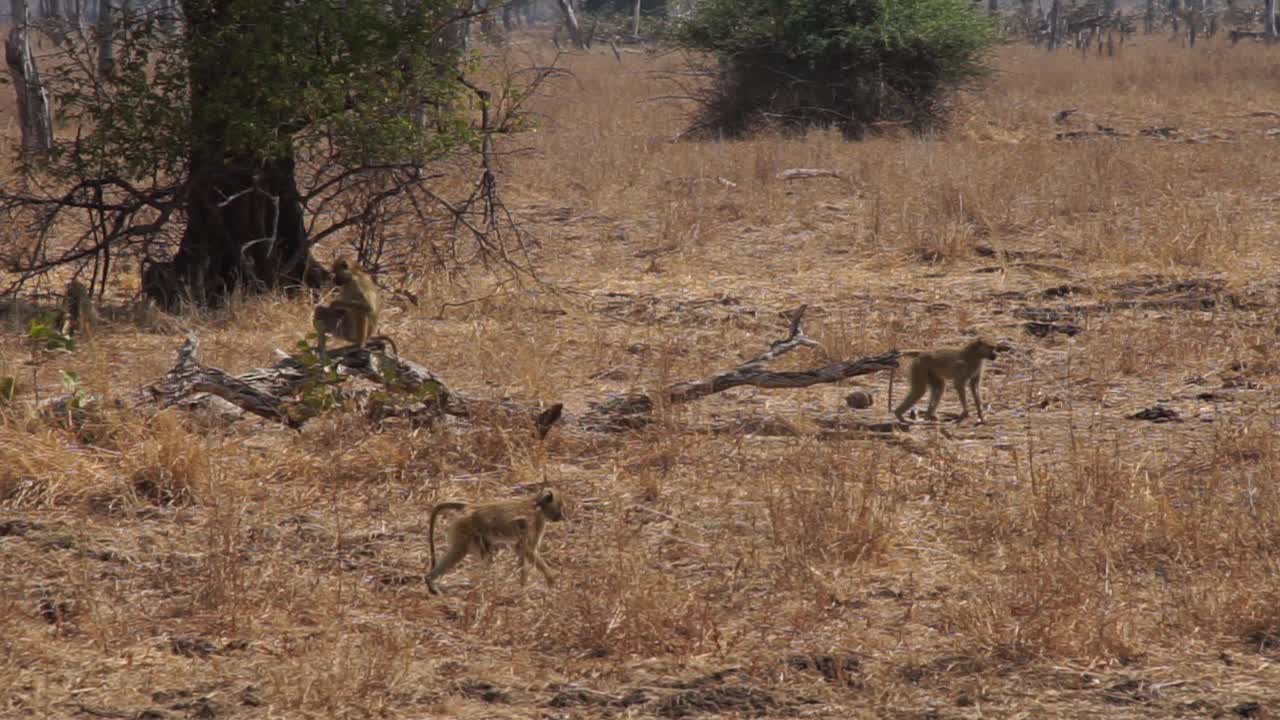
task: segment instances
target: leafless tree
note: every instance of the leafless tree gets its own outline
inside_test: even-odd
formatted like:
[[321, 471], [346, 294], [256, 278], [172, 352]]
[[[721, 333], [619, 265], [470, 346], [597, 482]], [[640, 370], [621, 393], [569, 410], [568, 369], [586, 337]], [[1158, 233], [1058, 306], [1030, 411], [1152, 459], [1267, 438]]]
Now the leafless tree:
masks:
[[42, 84], [30, 43], [30, 8], [25, 0], [11, 0], [13, 25], [6, 43], [5, 53], [7, 66], [14, 83], [24, 152], [46, 152], [52, 147], [53, 137], [52, 117], [48, 95]]

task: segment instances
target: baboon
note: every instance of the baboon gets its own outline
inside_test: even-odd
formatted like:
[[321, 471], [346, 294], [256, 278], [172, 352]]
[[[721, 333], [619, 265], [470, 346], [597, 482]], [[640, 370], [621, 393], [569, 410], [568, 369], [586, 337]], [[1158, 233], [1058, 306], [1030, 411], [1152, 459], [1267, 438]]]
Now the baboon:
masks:
[[313, 316], [313, 324], [318, 336], [318, 348], [320, 355], [325, 353], [326, 335], [331, 334], [351, 342], [354, 346], [362, 347], [373, 335], [381, 308], [379, 290], [369, 274], [356, 264], [348, 262], [344, 257], [333, 262], [333, 279], [340, 289], [339, 297], [327, 305], [316, 306]]
[[929, 405], [924, 417], [930, 420], [937, 420], [936, 411], [943, 393], [945, 381], [951, 380], [961, 400], [963, 411], [958, 420], [966, 419], [969, 414], [965, 389], [966, 383], [972, 392], [980, 423], [985, 422], [979, 388], [984, 361], [995, 359], [997, 347], [980, 338], [959, 349], [941, 350], [927, 352], [907, 351], [901, 354], [915, 357], [909, 372], [910, 388], [906, 398], [893, 411], [899, 421], [905, 423], [904, 413], [920, 399], [927, 388], [930, 393]]
[[[473, 505], [461, 502], [445, 502], [436, 504], [430, 516], [429, 531], [432, 566], [425, 579], [431, 594], [441, 594], [435, 581], [453, 568], [473, 550], [483, 558], [491, 558], [497, 543], [514, 544], [518, 558], [521, 585], [527, 582], [528, 564], [533, 564], [544, 576], [549, 586], [555, 583], [550, 569], [539, 555], [539, 547], [547, 521], [559, 522], [564, 519], [561, 495], [551, 489], [544, 489], [536, 497], [496, 501]], [[434, 531], [437, 514], [446, 510], [470, 510], [449, 526], [447, 533], [448, 545], [445, 555], [437, 565], [434, 537]]]
[[64, 336], [83, 335], [90, 335], [100, 318], [93, 302], [91, 294], [85, 286], [74, 278], [68, 284], [66, 289], [60, 330]]

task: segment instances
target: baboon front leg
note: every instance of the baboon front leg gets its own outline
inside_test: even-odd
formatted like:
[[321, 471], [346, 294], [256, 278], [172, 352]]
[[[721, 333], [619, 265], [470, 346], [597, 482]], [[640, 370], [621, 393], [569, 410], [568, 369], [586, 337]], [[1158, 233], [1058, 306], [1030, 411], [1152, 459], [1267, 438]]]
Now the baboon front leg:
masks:
[[980, 382], [980, 376], [976, 375], [970, 381], [970, 387], [977, 411], [979, 424], [983, 424], [985, 420], [983, 416], [983, 406], [979, 390]]
[[346, 316], [345, 310], [328, 306], [320, 306], [315, 308], [313, 315], [313, 325], [318, 335], [317, 349], [320, 355], [325, 355], [327, 335], [332, 334], [341, 338], [344, 330], [343, 326]]
[[433, 594], [441, 594], [435, 581], [449, 571], [464, 559], [469, 549], [469, 544], [464, 542], [453, 542], [440, 562], [433, 567], [427, 575], [426, 580], [429, 592]]
[[532, 556], [532, 558], [537, 568], [543, 575], [547, 584], [550, 586], [555, 584], [555, 579], [553, 574], [549, 567], [541, 557], [539, 553], [535, 551]]
[[957, 378], [953, 383], [955, 389], [960, 399], [962, 406], [962, 412], [957, 421], [963, 420], [969, 416], [969, 410], [967, 404], [965, 384], [964, 378]]

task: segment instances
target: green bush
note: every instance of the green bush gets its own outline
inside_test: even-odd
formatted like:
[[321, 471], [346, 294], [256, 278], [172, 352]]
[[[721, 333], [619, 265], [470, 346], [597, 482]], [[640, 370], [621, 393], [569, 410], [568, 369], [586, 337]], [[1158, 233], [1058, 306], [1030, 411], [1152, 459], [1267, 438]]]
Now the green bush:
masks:
[[861, 137], [868, 123], [883, 120], [904, 121], [920, 131], [944, 121], [947, 92], [985, 72], [984, 56], [996, 39], [990, 20], [970, 6], [969, 0], [702, 0], [680, 27], [679, 42], [686, 48], [711, 52], [718, 60], [715, 83], [702, 93], [703, 111], [699, 128], [734, 137], [768, 126], [801, 129], [816, 126], [835, 126], [851, 137]]

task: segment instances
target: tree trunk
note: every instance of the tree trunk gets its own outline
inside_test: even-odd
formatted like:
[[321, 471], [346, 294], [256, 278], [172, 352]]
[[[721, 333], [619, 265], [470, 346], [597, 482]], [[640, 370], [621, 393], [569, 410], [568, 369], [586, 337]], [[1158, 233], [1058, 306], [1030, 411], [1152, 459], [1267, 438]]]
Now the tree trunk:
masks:
[[157, 16], [161, 28], [165, 33], [173, 34], [178, 31], [178, 25], [179, 7], [176, 0], [155, 0]]
[[518, 25], [518, 15], [515, 3], [511, 2], [505, 2], [502, 8], [502, 21], [504, 29], [508, 34], [516, 29]]
[[496, 19], [493, 14], [491, 5], [489, 0], [475, 0], [474, 5], [475, 10], [480, 13], [480, 31], [482, 36], [491, 43], [496, 44], [500, 43], [503, 36], [499, 33]]
[[632, 29], [632, 37], [638, 39], [640, 36], [640, 26], [641, 8], [642, 0], [635, 0], [633, 8]]
[[1267, 42], [1274, 42], [1276, 39], [1276, 22], [1275, 18], [1276, 8], [1276, 0], [1265, 0], [1264, 9], [1264, 35]]
[[222, 88], [240, 81], [229, 58], [219, 56], [236, 50], [210, 41], [227, 31], [226, 7], [198, 0], [183, 7], [190, 44], [206, 50], [190, 57], [192, 147], [188, 162], [187, 225], [173, 261], [148, 266], [143, 275], [143, 291], [163, 307], [172, 308], [185, 301], [200, 305], [217, 305], [238, 289], [255, 292], [316, 280], [308, 276], [311, 243], [306, 230], [291, 151], [273, 157], [247, 155], [230, 151], [226, 143], [226, 124], [215, 104], [228, 94]]
[[999, 9], [998, 4], [998, 0], [988, 0], [988, 5], [987, 7], [989, 15], [993, 16], [997, 14]]
[[1180, 0], [1169, 0], [1169, 8], [1171, 16], [1173, 34], [1177, 35], [1180, 31], [1179, 20], [1179, 14], [1181, 11], [1181, 4]]
[[459, 10], [463, 17], [451, 21], [442, 34], [443, 42], [450, 47], [455, 48], [464, 53], [469, 44], [470, 26], [470, 20], [468, 11], [474, 6], [468, 0], [459, 4]]
[[564, 18], [564, 22], [574, 46], [581, 49], [586, 47], [582, 32], [574, 9], [571, 0], [558, 0], [558, 4]]
[[100, 0], [96, 22], [96, 40], [98, 45], [97, 64], [98, 75], [102, 79], [112, 79], [115, 61], [113, 40], [114, 28], [114, 13], [109, 0]]
[[1145, 34], [1150, 34], [1154, 32], [1155, 18], [1155, 0], [1146, 0], [1146, 7], [1144, 19], [1144, 30]]
[[1049, 36], [1048, 49], [1052, 51], [1057, 49], [1061, 36], [1062, 31], [1061, 24], [1061, 0], [1052, 0], [1049, 22]]
[[30, 10], [25, 0], [11, 0], [12, 26], [5, 47], [6, 64], [14, 83], [18, 115], [24, 152], [46, 152], [52, 147], [53, 137], [52, 118], [48, 95], [42, 84], [30, 44]]

